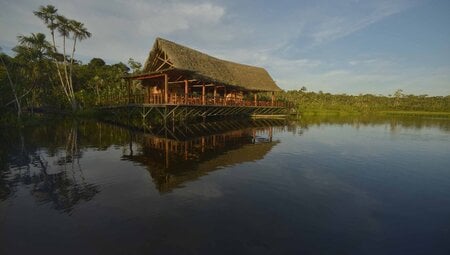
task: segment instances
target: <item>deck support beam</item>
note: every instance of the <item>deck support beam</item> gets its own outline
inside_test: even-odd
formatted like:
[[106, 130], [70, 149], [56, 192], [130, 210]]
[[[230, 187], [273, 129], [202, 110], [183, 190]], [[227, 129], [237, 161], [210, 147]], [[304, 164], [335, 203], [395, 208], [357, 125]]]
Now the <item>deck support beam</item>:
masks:
[[227, 97], [226, 99], [227, 94], [227, 90], [225, 86], [224, 89], [224, 102], [223, 100], [225, 107], [227, 105], [226, 101]]
[[206, 104], [205, 99], [205, 94], [206, 90], [205, 92], [206, 87], [204, 83], [203, 82], [202, 89], [202, 105], [205, 105]]
[[168, 75], [166, 74], [164, 74], [164, 101], [166, 104], [169, 103], [168, 98]]
[[184, 100], [185, 98], [185, 104], [187, 104], [188, 100], [188, 80], [184, 80], [184, 87], [185, 85], [184, 89], [185, 95]]

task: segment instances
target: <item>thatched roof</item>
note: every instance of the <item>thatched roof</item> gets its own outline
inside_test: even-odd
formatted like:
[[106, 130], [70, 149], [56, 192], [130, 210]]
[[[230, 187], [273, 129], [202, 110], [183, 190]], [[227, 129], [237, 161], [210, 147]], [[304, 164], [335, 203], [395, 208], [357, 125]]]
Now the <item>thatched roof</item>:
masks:
[[254, 91], [281, 91], [268, 73], [264, 68], [241, 64], [219, 59], [198, 51], [178, 44], [161, 38], [157, 38], [146, 62], [144, 66], [144, 73], [151, 73], [157, 70], [152, 70], [151, 63], [157, 56], [158, 52], [163, 52], [167, 54], [168, 58], [173, 65], [172, 69], [185, 71], [194, 79], [226, 85], [240, 87], [247, 90]]

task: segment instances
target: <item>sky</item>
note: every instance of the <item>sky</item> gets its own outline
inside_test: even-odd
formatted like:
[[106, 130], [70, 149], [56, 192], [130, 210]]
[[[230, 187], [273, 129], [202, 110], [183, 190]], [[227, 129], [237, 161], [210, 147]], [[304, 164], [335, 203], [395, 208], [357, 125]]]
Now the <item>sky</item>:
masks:
[[99, 57], [111, 64], [121, 61], [125, 63], [131, 58], [144, 63], [156, 37], [162, 37], [220, 58], [232, 61], [266, 68], [278, 85], [284, 90], [299, 89], [304, 86], [310, 91], [353, 94], [392, 94], [400, 88], [407, 94], [450, 95], [450, 0], [366, 0], [279, 0], [275, 1], [261, 0], [78, 0], [43, 1], [39, 0], [0, 0], [0, 45], [6, 54], [13, 54], [10, 49], [17, 44], [17, 36], [46, 31], [46, 27], [31, 13], [42, 5], [52, 4], [66, 17], [83, 22], [93, 36], [77, 45], [76, 57], [87, 63], [92, 57]]

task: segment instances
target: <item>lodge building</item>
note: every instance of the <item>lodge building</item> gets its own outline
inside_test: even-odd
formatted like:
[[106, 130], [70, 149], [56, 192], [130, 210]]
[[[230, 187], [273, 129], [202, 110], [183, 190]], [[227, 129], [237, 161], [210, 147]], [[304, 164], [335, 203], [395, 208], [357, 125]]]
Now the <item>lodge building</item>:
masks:
[[269, 74], [264, 68], [241, 64], [219, 59], [198, 51], [161, 38], [157, 38], [143, 67], [143, 72], [137, 75], [128, 76], [128, 80], [140, 80], [145, 92], [142, 99], [144, 104], [200, 105], [233, 106], [269, 106], [276, 107], [281, 105], [275, 101], [274, 93], [281, 91]]

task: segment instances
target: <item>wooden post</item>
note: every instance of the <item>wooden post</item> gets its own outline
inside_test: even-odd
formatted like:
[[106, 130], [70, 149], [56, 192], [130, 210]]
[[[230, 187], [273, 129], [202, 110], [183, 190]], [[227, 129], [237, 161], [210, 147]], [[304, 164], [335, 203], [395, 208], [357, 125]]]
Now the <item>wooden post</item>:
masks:
[[257, 106], [257, 95], [258, 94], [254, 93], [254, 105]]
[[165, 139], [164, 148], [165, 146], [165, 168], [169, 168], [169, 154], [170, 156], [169, 151], [169, 144], [167, 139]]
[[205, 105], [205, 87], [206, 89], [205, 83], [203, 83], [202, 88], [202, 105]]
[[164, 74], [164, 103], [167, 103], [165, 104], [169, 103], [168, 98], [168, 78], [167, 74]]
[[271, 95], [271, 106], [274, 106], [274, 93], [272, 90]]
[[205, 150], [205, 137], [201, 137], [201, 152], [203, 153]]
[[226, 87], [224, 87], [224, 105], [227, 105], [226, 98], [227, 92]]
[[189, 103], [188, 102], [188, 80], [184, 80], [185, 90], [185, 104]]
[[273, 131], [273, 127], [270, 127], [269, 130], [269, 141], [272, 142]]
[[214, 96], [213, 100], [215, 106], [216, 102], [217, 89], [215, 85], [214, 86], [213, 98]]

